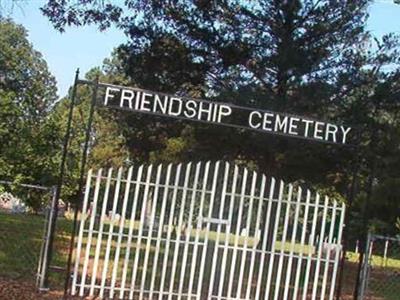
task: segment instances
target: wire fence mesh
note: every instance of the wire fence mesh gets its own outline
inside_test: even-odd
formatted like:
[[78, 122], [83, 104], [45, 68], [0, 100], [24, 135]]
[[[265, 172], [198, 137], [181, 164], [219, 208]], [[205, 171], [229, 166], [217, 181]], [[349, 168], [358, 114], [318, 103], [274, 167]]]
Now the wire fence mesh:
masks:
[[[42, 248], [45, 228], [47, 211], [45, 203], [47, 203], [51, 196], [51, 189], [42, 188], [44, 189], [23, 188], [19, 187], [13, 188], [9, 185], [2, 183], [0, 193], [0, 276], [4, 278], [17, 279], [24, 279], [34, 281], [38, 268], [38, 264]], [[36, 200], [38, 204], [37, 208], [33, 208], [25, 203]]]
[[[36, 278], [41, 250], [45, 238], [44, 234], [47, 221], [46, 216], [49, 203], [52, 196], [50, 189], [36, 190], [33, 193], [31, 188], [17, 189], [6, 187], [0, 182], [0, 279], [8, 279], [34, 283]], [[366, 249], [356, 243], [348, 244], [343, 272], [343, 285], [340, 299], [353, 299], [354, 290], [359, 289], [356, 285], [358, 270], [359, 252], [364, 249], [368, 259], [361, 274], [361, 287], [364, 288], [359, 299], [378, 300], [382, 299], [395, 300], [400, 299], [400, 238], [390, 238], [370, 234]], [[71, 216], [65, 218], [63, 213], [58, 217], [55, 238], [55, 248], [50, 274], [50, 288], [59, 290], [62, 286], [65, 278], [65, 269], [71, 230]], [[30, 206], [21, 204], [30, 201], [37, 201], [41, 204], [33, 210]]]
[[370, 235], [366, 250], [367, 262], [364, 266], [361, 284], [363, 299], [374, 300], [380, 299], [391, 300], [396, 300], [400, 299], [400, 238], [394, 238], [375, 235]]
[[32, 215], [20, 214], [18, 215], [0, 212], [0, 276], [16, 278], [21, 277], [31, 277], [36, 274], [39, 256], [41, 248], [43, 233], [43, 229], [45, 220], [43, 216], [37, 215]]
[[[63, 286], [71, 229], [71, 218], [61, 200], [58, 209], [58, 216], [54, 238], [51, 265], [47, 263], [47, 245], [50, 215], [52, 207], [51, 203], [55, 192], [54, 188], [22, 184], [16, 184], [0, 180], [0, 288], [2, 281], [4, 289], [4, 282], [17, 282], [39, 287], [41, 290], [44, 286], [59, 290]], [[42, 279], [46, 277], [46, 284]]]

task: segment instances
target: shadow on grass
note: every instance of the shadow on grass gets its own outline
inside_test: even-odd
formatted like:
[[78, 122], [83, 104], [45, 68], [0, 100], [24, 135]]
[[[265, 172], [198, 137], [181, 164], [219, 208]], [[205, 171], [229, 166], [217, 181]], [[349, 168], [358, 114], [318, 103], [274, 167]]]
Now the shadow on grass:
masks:
[[[43, 233], [45, 221], [45, 216], [41, 215], [24, 214], [16, 215], [0, 212], [0, 276], [12, 279], [21, 279], [30, 281], [34, 281], [36, 277], [37, 268], [41, 247], [43, 240]], [[57, 229], [55, 241], [55, 252], [52, 265], [65, 267], [67, 259], [67, 253], [71, 221], [61, 218], [57, 221]], [[55, 278], [50, 279], [55, 283], [61, 283], [65, 275], [56, 274]]]

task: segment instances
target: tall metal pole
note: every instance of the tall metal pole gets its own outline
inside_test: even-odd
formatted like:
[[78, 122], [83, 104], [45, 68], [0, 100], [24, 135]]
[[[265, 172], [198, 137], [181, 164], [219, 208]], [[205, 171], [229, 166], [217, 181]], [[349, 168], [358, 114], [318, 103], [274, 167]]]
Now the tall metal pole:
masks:
[[370, 262], [369, 261], [369, 256], [371, 244], [371, 240], [372, 238], [371, 233], [368, 232], [367, 237], [367, 241], [365, 247], [365, 253], [364, 255], [365, 259], [363, 260], [362, 271], [361, 270], [362, 274], [360, 281], [359, 287], [357, 287], [359, 291], [358, 293], [359, 299], [364, 299], [365, 294], [367, 286], [368, 276], [368, 267]]
[[[359, 146], [355, 151], [356, 155], [353, 168], [352, 175], [352, 179], [350, 189], [348, 205], [346, 212], [345, 220], [348, 220], [348, 218], [351, 214], [353, 207], [355, 197], [357, 193], [356, 189], [357, 185], [357, 179], [359, 174], [361, 162], [359, 152]], [[342, 241], [343, 247], [342, 255], [339, 269], [338, 286], [336, 292], [336, 300], [340, 300], [341, 296], [344, 277], [344, 268], [346, 260], [347, 248], [348, 226], [345, 226], [343, 233], [343, 237]]]
[[54, 195], [51, 207], [51, 211], [49, 215], [49, 223], [50, 223], [48, 235], [47, 248], [45, 250], [47, 254], [45, 259], [46, 263], [44, 273], [43, 283], [42, 288], [48, 288], [48, 272], [51, 262], [53, 255], [54, 234], [55, 232], [58, 213], [58, 205], [62, 189], [62, 186], [65, 173], [65, 167], [66, 159], [68, 152], [68, 147], [70, 139], [71, 131], [71, 127], [76, 95], [78, 81], [79, 79], [79, 69], [77, 69], [75, 75], [74, 83], [71, 97], [71, 101], [68, 116], [66, 132], [64, 138], [61, 161], [60, 166], [59, 176]]
[[57, 197], [56, 199], [57, 192], [57, 188], [55, 185], [52, 189], [52, 197], [50, 207], [47, 214], [46, 213], [47, 222], [45, 226], [44, 243], [41, 252], [39, 269], [38, 276], [38, 285], [39, 291], [44, 291], [48, 290], [48, 271], [50, 266], [48, 258], [49, 258], [49, 252], [51, 252], [52, 248], [50, 245], [52, 230], [55, 225], [54, 220], [54, 215], [56, 210], [55, 208], [57, 205]]
[[78, 212], [83, 199], [83, 190], [85, 171], [86, 166], [88, 153], [90, 136], [92, 127], [93, 117], [96, 104], [97, 97], [99, 84], [99, 77], [97, 76], [95, 81], [94, 88], [91, 101], [88, 121], [85, 134], [85, 141], [83, 150], [82, 155], [80, 170], [80, 175], [77, 193], [77, 199], [79, 199], [75, 204], [74, 217], [68, 256], [67, 267], [64, 289], [64, 299], [67, 297], [68, 293], [70, 278], [72, 258], [73, 251], [77, 226]]
[[[362, 207], [362, 212], [363, 224], [362, 229], [363, 231], [361, 235], [360, 252], [358, 267], [357, 271], [356, 286], [354, 293], [354, 300], [361, 299], [360, 297], [359, 299], [360, 284], [362, 284], [362, 267], [364, 263], [368, 260], [368, 253], [365, 251], [368, 245], [364, 243], [364, 239], [368, 239], [368, 232], [369, 210], [369, 205], [371, 200], [373, 189], [373, 184], [376, 173], [377, 165], [378, 161], [375, 154], [373, 154], [371, 170], [370, 174], [368, 179], [367, 194]], [[375, 142], [374, 135], [371, 141]]]

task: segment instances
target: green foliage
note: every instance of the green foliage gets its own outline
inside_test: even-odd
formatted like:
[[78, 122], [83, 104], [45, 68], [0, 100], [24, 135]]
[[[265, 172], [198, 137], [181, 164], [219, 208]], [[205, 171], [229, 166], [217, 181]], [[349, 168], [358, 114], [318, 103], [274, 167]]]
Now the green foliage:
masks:
[[[371, 201], [369, 208], [368, 215], [371, 219], [371, 224], [376, 228], [377, 228], [376, 232], [382, 234], [393, 235], [397, 233], [395, 225], [400, 215], [400, 202], [398, 201], [399, 197], [400, 189], [400, 177], [395, 178], [386, 178], [382, 180], [379, 184], [375, 183], [372, 194]], [[383, 221], [383, 224], [379, 223]]]
[[395, 226], [399, 233], [400, 231], [400, 217], [398, 218], [397, 219], [395, 225]]
[[[59, 134], [58, 130], [49, 114], [57, 98], [54, 77], [49, 73], [47, 65], [40, 53], [34, 50], [27, 38], [27, 31], [21, 26], [17, 25], [10, 20], [0, 18], [0, 148], [0, 178], [8, 180], [17, 180], [21, 182], [35, 183], [48, 186], [54, 184], [55, 180], [54, 175], [57, 164], [54, 155], [58, 149], [59, 141]], [[40, 199], [33, 197], [29, 204], [37, 209]]]
[[12, 22], [11, 20], [0, 18], [0, 49], [2, 54], [0, 57], [0, 69], [2, 76], [0, 83], [1, 92], [6, 96], [12, 104], [16, 105], [20, 116], [27, 120], [36, 121], [47, 114], [57, 97], [54, 77], [49, 72], [46, 63], [39, 52], [34, 50], [27, 37], [27, 32], [23, 27]]
[[[45, 223], [45, 217], [38, 215], [18, 215], [4, 214], [0, 213], [0, 276], [7, 278], [23, 279], [30, 280], [35, 278], [40, 250], [43, 238], [43, 230]], [[53, 265], [63, 266], [66, 265], [68, 256], [69, 237], [71, 233], [72, 221], [65, 219], [59, 219], [57, 223], [57, 230], [58, 236], [56, 234], [53, 261]], [[65, 281], [62, 273], [50, 272], [50, 278], [52, 286], [60, 286]]]
[[[89, 152], [87, 168], [101, 168], [118, 167], [124, 165], [130, 158], [128, 151], [126, 149], [126, 142], [121, 129], [116, 121], [112, 113], [100, 109], [96, 109], [93, 118], [93, 122], [89, 140]], [[79, 179], [83, 148], [85, 140], [86, 129], [88, 125], [90, 106], [93, 90], [87, 86], [79, 86], [77, 91], [76, 102], [74, 109], [72, 120], [72, 127], [66, 165], [66, 175], [64, 181], [62, 199], [72, 202], [77, 201], [77, 191]], [[67, 97], [57, 103], [52, 112], [51, 117], [55, 123], [55, 127], [58, 128], [60, 133], [65, 134], [71, 100]], [[87, 74], [88, 79], [93, 80], [99, 74], [98, 70], [94, 69]], [[57, 154], [56, 160], [60, 161], [62, 154], [60, 150]], [[111, 80], [111, 78], [101, 77], [101, 81], [106, 81]]]
[[160, 91], [178, 93], [272, 110], [289, 112], [351, 125], [360, 133], [359, 147], [348, 149], [283, 139], [232, 129], [218, 128], [204, 125], [194, 126], [177, 121], [164, 120], [154, 117], [117, 113], [113, 115], [123, 135], [130, 159], [142, 161], [162, 161], [222, 159], [241, 162], [290, 181], [301, 178], [319, 189], [341, 200], [350, 198], [354, 166], [358, 165], [356, 189], [363, 192], [349, 204], [353, 208], [351, 221], [357, 232], [362, 225], [364, 203], [371, 204], [367, 217], [385, 221], [388, 213], [391, 229], [398, 213], [399, 194], [395, 185], [389, 182], [399, 180], [400, 157], [399, 90], [399, 38], [391, 34], [377, 41], [366, 31], [367, 7], [370, 1], [263, 1], [178, 1], [173, 3], [162, 1], [128, 1], [103, 5], [93, 0], [84, 3], [48, 1], [42, 10], [57, 29], [62, 30], [71, 25], [97, 24], [101, 30], [115, 24], [127, 34], [129, 41], [118, 48], [111, 60], [106, 61], [102, 71], [111, 83], [127, 84]]
[[[102, 6], [95, 1], [89, 1], [81, 5], [67, 0], [61, 4], [49, 1], [43, 8], [43, 12], [58, 29], [63, 30], [69, 25], [97, 24], [103, 29], [113, 24], [124, 30], [130, 40], [119, 48], [112, 60], [118, 66], [111, 71], [118, 70], [126, 75], [122, 82], [150, 89], [199, 97], [207, 97], [232, 103], [300, 114], [340, 121], [344, 119], [331, 99], [338, 98], [345, 84], [338, 84], [342, 74], [347, 74], [352, 67], [356, 49], [368, 37], [364, 29], [368, 1], [348, 1], [338, 2], [305, 0], [301, 1], [223, 1], [219, 2], [197, 1], [181, 1], [173, 4], [160, 1], [130, 1]], [[237, 130], [200, 125], [192, 127], [190, 137], [185, 135], [188, 125], [178, 121], [160, 121], [155, 117], [118, 114], [118, 121], [125, 130], [127, 143], [137, 160], [149, 160], [149, 154], [162, 153], [171, 146], [166, 142], [170, 139], [185, 139], [186, 150], [180, 154], [180, 158], [244, 160], [254, 162], [262, 169], [276, 175], [291, 179], [302, 177], [314, 183], [332, 184], [333, 174], [340, 174], [340, 180], [335, 180], [335, 185], [344, 190], [348, 163], [341, 165], [342, 157], [349, 155], [344, 151], [289, 141]], [[291, 149], [299, 146], [304, 150], [300, 153]], [[316, 169], [304, 172], [311, 164]]]
[[[128, 42], [119, 46], [102, 67], [91, 70], [86, 77], [92, 81], [98, 74], [101, 81], [144, 88], [272, 110], [289, 112], [351, 125], [360, 133], [359, 146], [354, 150], [273, 137], [240, 130], [189, 124], [185, 122], [100, 109], [96, 110], [89, 148], [89, 167], [109, 167], [146, 161], [167, 163], [180, 161], [225, 159], [291, 181], [299, 179], [312, 185], [319, 191], [341, 201], [349, 202], [354, 165], [360, 166], [356, 188], [361, 191], [350, 205], [352, 209], [350, 222], [354, 232], [361, 233], [363, 225], [363, 210], [366, 206], [371, 227], [382, 233], [392, 233], [399, 216], [400, 145], [399, 64], [399, 37], [390, 34], [377, 41], [365, 29], [368, 1], [201, 1], [129, 1], [103, 4], [90, 0], [85, 2], [67, 1], [60, 2], [48, 1], [42, 11], [60, 31], [71, 25], [97, 24], [101, 30], [115, 24], [128, 35]], [[56, 103], [55, 82], [40, 54], [31, 47], [25, 29], [6, 19], [0, 19], [0, 147], [0, 178], [51, 185], [57, 178], [57, 167], [61, 157], [60, 146], [65, 132], [70, 101], [69, 96]], [[90, 87], [79, 87], [74, 119], [63, 199], [75, 202], [75, 197], [91, 95]], [[38, 205], [38, 201], [27, 198], [31, 206]]]

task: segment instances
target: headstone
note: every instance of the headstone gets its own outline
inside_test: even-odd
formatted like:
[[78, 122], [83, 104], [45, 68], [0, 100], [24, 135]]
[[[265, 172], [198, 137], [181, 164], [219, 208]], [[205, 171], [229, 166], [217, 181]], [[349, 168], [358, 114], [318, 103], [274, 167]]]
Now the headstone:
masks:
[[18, 198], [14, 196], [10, 193], [7, 192], [0, 195], [0, 210], [5, 211], [9, 213], [16, 214], [26, 213], [27, 212], [27, 208], [25, 204]]

